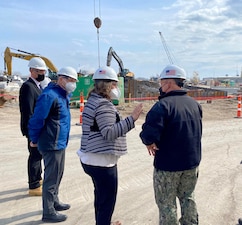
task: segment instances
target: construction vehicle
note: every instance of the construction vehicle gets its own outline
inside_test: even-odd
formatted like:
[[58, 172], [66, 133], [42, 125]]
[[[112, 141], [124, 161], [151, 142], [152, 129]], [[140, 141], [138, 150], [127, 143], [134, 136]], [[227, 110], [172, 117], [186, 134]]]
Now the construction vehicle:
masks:
[[17, 49], [16, 51], [21, 53], [19, 53], [11, 52], [9, 47], [8, 46], [5, 50], [4, 55], [4, 74], [11, 77], [12, 75], [12, 57], [15, 57], [20, 59], [29, 60], [33, 58], [34, 57], [38, 57], [42, 58], [45, 62], [45, 63], [48, 68], [48, 75], [51, 80], [56, 80], [57, 78], [57, 72], [58, 70], [52, 62], [47, 58], [38, 54], [35, 54], [27, 52]]
[[121, 59], [113, 49], [114, 48], [110, 47], [108, 53], [107, 57], [107, 61], [106, 65], [109, 66], [111, 65], [111, 61], [113, 56], [117, 62], [119, 66], [120, 71], [119, 72], [118, 76], [123, 77], [127, 79], [128, 78], [132, 78], [130, 79], [134, 78], [134, 73], [130, 72], [129, 69], [125, 69], [123, 65], [123, 63]]

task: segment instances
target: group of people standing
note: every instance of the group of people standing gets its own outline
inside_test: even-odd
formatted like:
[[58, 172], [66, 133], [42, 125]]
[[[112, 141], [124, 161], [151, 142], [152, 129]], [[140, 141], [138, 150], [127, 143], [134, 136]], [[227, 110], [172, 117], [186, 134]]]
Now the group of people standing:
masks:
[[[64, 170], [65, 160], [65, 151], [69, 140], [70, 124], [71, 117], [69, 107], [70, 95], [75, 90], [78, 79], [76, 70], [71, 67], [64, 67], [58, 71], [58, 78], [57, 82], [51, 82], [43, 90], [42, 82], [44, 81], [47, 68], [44, 61], [39, 56], [31, 59], [29, 63], [30, 77], [21, 87], [19, 96], [19, 100], [21, 119], [21, 130], [23, 135], [27, 137], [29, 154], [28, 163], [28, 172], [29, 196], [42, 196], [43, 213], [42, 218], [42, 222], [61, 222], [67, 219], [66, 215], [58, 213], [58, 211], [68, 210], [70, 205], [61, 202], [58, 197], [59, 190], [59, 186], [61, 182]], [[44, 176], [42, 180], [42, 171], [41, 162], [42, 158], [44, 162]]]
[[[140, 135], [140, 139], [147, 148], [149, 154], [154, 157], [153, 185], [156, 203], [159, 210], [159, 225], [195, 225], [199, 223], [194, 193], [198, 177], [201, 158], [202, 119], [202, 107], [181, 88], [186, 78], [186, 73], [181, 67], [174, 65], [168, 65], [162, 72], [159, 79], [160, 87], [160, 95], [158, 100], [147, 114]], [[64, 171], [65, 153], [69, 138], [70, 126], [70, 117], [69, 102], [71, 93], [75, 90], [78, 79], [76, 71], [71, 67], [65, 67], [59, 70], [57, 83], [52, 82], [42, 91], [40, 86], [47, 68], [41, 58], [33, 58], [29, 63], [31, 77], [21, 86], [20, 95], [21, 129], [27, 140], [29, 152], [28, 167], [29, 195], [42, 195], [43, 205], [42, 221], [47, 222], [61, 222], [66, 220], [67, 216], [58, 212], [69, 209], [71, 205], [62, 203], [58, 198], [59, 188]], [[96, 225], [121, 225], [120, 221], [111, 222], [115, 206], [118, 187], [118, 180], [117, 163], [120, 157], [127, 153], [126, 134], [135, 127], [135, 122], [139, 117], [143, 109], [143, 104], [137, 104], [130, 116], [123, 119], [112, 102], [120, 98], [120, 91], [118, 87], [118, 75], [111, 67], [102, 67], [97, 69], [93, 76], [94, 87], [89, 93], [82, 116], [82, 128], [81, 145], [77, 153], [84, 171], [92, 180], [94, 187], [94, 204]], [[181, 217], [178, 221], [176, 199], [179, 199], [181, 210]], [[42, 157], [45, 165], [43, 181], [41, 176], [42, 172], [41, 163]]]

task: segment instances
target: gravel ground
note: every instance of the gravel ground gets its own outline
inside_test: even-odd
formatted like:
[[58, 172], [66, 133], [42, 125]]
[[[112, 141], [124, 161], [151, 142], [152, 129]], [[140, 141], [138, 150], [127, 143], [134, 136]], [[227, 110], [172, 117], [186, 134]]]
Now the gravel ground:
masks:
[[[242, 150], [241, 144], [242, 122], [241, 118], [237, 118], [237, 99], [215, 100], [211, 103], [201, 102], [204, 114], [203, 124], [204, 128], [202, 141], [203, 149], [203, 156], [200, 168], [199, 180], [196, 191], [196, 197], [201, 225], [235, 225], [239, 217], [242, 217], [242, 163]], [[1, 121], [0, 152], [0, 225], [20, 225], [41, 224], [42, 203], [40, 197], [28, 197], [27, 173], [26, 169], [27, 159], [26, 139], [21, 135], [19, 127], [19, 115], [18, 102], [13, 101], [12, 103], [6, 103], [0, 110]], [[119, 190], [113, 220], [120, 220], [123, 225], [158, 225], [158, 211], [154, 199], [152, 181], [153, 165], [153, 157], [148, 155], [146, 148], [141, 142], [138, 136], [146, 114], [154, 102], [144, 102], [144, 111], [133, 130], [127, 135], [128, 155], [122, 157], [118, 162], [119, 178]], [[72, 118], [70, 140], [66, 154], [66, 164], [64, 176], [60, 188], [60, 200], [71, 204], [71, 209], [65, 212], [68, 216], [68, 220], [62, 224], [76, 225], [74, 224], [88, 225], [95, 224], [93, 206], [93, 186], [91, 180], [82, 170], [76, 151], [80, 147], [81, 126], [77, 126], [80, 113], [78, 108], [71, 108]], [[129, 115], [137, 102], [118, 106], [120, 113], [124, 116]]]

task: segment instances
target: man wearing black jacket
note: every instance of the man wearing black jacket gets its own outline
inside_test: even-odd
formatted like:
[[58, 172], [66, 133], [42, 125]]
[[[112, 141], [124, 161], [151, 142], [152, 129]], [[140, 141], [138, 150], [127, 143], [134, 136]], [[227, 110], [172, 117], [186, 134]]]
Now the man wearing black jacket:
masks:
[[28, 122], [34, 111], [34, 108], [38, 97], [41, 93], [41, 89], [40, 82], [44, 80], [46, 71], [47, 70], [45, 62], [39, 57], [34, 57], [29, 61], [29, 65], [30, 76], [28, 80], [24, 82], [20, 89], [19, 98], [19, 103], [21, 118], [20, 125], [23, 136], [26, 136], [28, 145], [29, 156], [27, 165], [28, 171], [29, 195], [32, 196], [42, 196], [42, 189], [41, 187], [42, 179], [41, 175], [42, 171], [41, 163], [42, 157], [37, 148], [38, 147], [31, 147], [29, 138], [28, 129]]
[[[194, 192], [198, 177], [198, 169], [201, 159], [202, 116], [202, 110], [200, 105], [192, 98], [188, 96], [186, 91], [182, 90], [183, 83], [186, 77], [185, 71], [181, 68], [175, 65], [169, 65], [162, 71], [160, 79], [161, 93], [159, 100], [151, 109], [148, 113], [140, 135], [142, 141], [146, 146], [150, 155], [154, 155], [154, 168], [153, 181], [156, 203], [159, 209], [159, 224], [162, 225], [187, 225], [198, 225], [198, 216], [196, 204], [194, 196]], [[181, 210], [181, 217], [178, 222], [177, 215], [176, 197], [179, 199]]]

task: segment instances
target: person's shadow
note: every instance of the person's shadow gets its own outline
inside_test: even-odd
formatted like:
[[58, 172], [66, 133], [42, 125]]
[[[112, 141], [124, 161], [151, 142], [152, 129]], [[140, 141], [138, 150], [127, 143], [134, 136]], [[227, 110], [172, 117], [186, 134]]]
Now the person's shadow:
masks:
[[[2, 218], [0, 219], [0, 223], [1, 225], [5, 225], [15, 222], [14, 224], [19, 225], [34, 225], [40, 224], [44, 223], [40, 220], [36, 221], [36, 220], [25, 222], [20, 222], [22, 220], [26, 218], [35, 216], [40, 215], [41, 218], [42, 212], [41, 210], [38, 211], [28, 212], [28, 213], [17, 215], [16, 216], [12, 216], [9, 218]], [[19, 221], [19, 224], [18, 222]]]
[[0, 204], [6, 202], [14, 200], [17, 200], [22, 199], [28, 197], [28, 195], [21, 194], [21, 195], [14, 196], [8, 197], [4, 197], [4, 195], [7, 195], [15, 193], [28, 191], [28, 189], [26, 188], [20, 188], [18, 189], [14, 189], [0, 192]]
[[[37, 216], [39, 215], [41, 219], [42, 213], [43, 212], [40, 210], [36, 211], [28, 212], [23, 214], [22, 214], [4, 218], [1, 215], [0, 221], [0, 225], [6, 225], [12, 223], [16, 224], [17, 225], [35, 225], [44, 223], [40, 220], [37, 221], [35, 220], [30, 221], [26, 222], [22, 222], [20, 221], [29, 217]], [[15, 189], [3, 191], [0, 192], [0, 206], [3, 202], [4, 203], [11, 201], [14, 201], [22, 199], [29, 197], [27, 194], [17, 194], [18, 192], [26, 192], [29, 190], [26, 188], [17, 188], [19, 189]], [[4, 208], [6, 209], [1, 209], [2, 214], [5, 211], [10, 210], [11, 212], [11, 208], [8, 209]], [[8, 195], [13, 194], [16, 193], [16, 194], [16, 195], [9, 197], [5, 197]]]

